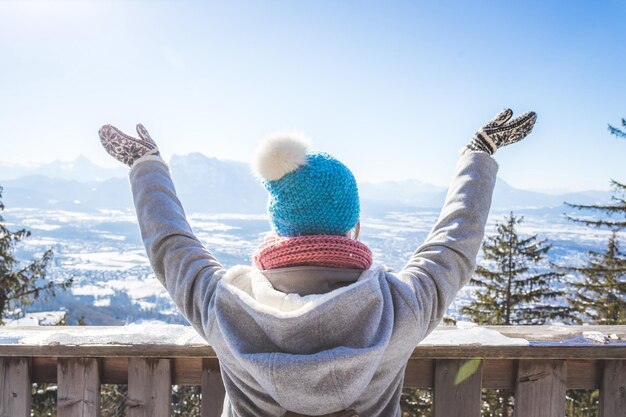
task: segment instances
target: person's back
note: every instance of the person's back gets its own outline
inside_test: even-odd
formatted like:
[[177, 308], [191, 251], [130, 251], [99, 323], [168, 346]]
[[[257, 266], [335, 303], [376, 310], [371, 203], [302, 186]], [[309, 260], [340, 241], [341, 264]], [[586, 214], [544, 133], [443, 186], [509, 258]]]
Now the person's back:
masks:
[[496, 148], [525, 137], [536, 119], [532, 112], [506, 124], [511, 115], [503, 111], [494, 121], [479, 131], [460, 159], [441, 214], [425, 242], [415, 251], [404, 268], [396, 273], [372, 261], [371, 251], [358, 240], [359, 208], [357, 184], [348, 168], [326, 153], [308, 153], [303, 139], [283, 134], [269, 138], [259, 152], [256, 169], [270, 195], [268, 210], [274, 233], [267, 236], [254, 256], [254, 265], [224, 269], [193, 235], [177, 197], [168, 170], [144, 128], [137, 128], [141, 139], [135, 141], [148, 150], [129, 156], [119, 144], [134, 140], [108, 125], [100, 129], [101, 140], [110, 153], [131, 166], [130, 179], [142, 236], [153, 269], [187, 319], [216, 351], [226, 390], [223, 416], [279, 416], [324, 415], [349, 409], [340, 416], [399, 416], [401, 393], [406, 365], [415, 346], [436, 326], [461, 287], [471, 278], [489, 210], [498, 164], [489, 156]]

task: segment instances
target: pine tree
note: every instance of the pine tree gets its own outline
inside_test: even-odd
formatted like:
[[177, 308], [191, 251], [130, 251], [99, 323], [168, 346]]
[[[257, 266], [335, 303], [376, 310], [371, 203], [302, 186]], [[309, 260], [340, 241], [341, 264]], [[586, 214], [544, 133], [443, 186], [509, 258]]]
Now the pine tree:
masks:
[[189, 416], [199, 416], [201, 413], [201, 387], [197, 386], [192, 386], [174, 385], [172, 391], [172, 408], [171, 412], [172, 416], [180, 416], [184, 417]]
[[124, 384], [101, 384], [100, 399], [101, 403], [100, 408], [100, 415], [110, 417], [125, 417], [127, 414], [127, 404], [126, 402], [128, 394], [128, 385]]
[[426, 417], [432, 415], [432, 390], [404, 388], [401, 395], [400, 404], [402, 412], [402, 417]]
[[[30, 231], [23, 229], [12, 232], [5, 226], [3, 218], [0, 214], [0, 324], [3, 324], [4, 320], [12, 310], [19, 309], [31, 303], [42, 295], [55, 296], [57, 290], [65, 290], [71, 286], [73, 279], [71, 278], [62, 282], [56, 282], [46, 279], [47, 267], [54, 255], [51, 249], [45, 251], [41, 257], [24, 264], [17, 259], [13, 254], [16, 245], [30, 236]], [[0, 201], [0, 213], [5, 209], [4, 204]], [[0, 187], [0, 199], [2, 195], [2, 187]]]
[[[581, 210], [587, 210], [603, 212], [608, 215], [609, 219], [584, 219], [576, 218], [566, 215], [569, 220], [598, 228], [606, 228], [617, 231], [626, 229], [626, 185], [611, 178], [610, 182], [613, 190], [612, 204], [598, 205], [585, 205], [565, 203], [568, 206]], [[619, 138], [626, 138], [626, 132], [609, 124], [608, 129], [611, 134]], [[622, 118], [621, 120], [623, 128], [626, 128], [626, 119]], [[620, 218], [615, 221], [614, 217]]]
[[[575, 291], [569, 298], [573, 308], [578, 314], [578, 320], [588, 319], [584, 321], [592, 324], [626, 324], [626, 255], [620, 250], [619, 232], [626, 229], [626, 184], [611, 179], [613, 191], [612, 204], [598, 205], [581, 205], [565, 203], [570, 206], [578, 209], [605, 213], [605, 218], [583, 219], [567, 216], [572, 221], [581, 223], [599, 229], [608, 229], [612, 232], [607, 243], [606, 250], [601, 253], [594, 251], [589, 251], [587, 265], [582, 267], [562, 267], [563, 270], [575, 273], [582, 277], [580, 281], [572, 282], [572, 286]], [[626, 138], [626, 132], [610, 125], [608, 127], [611, 134], [621, 138]], [[622, 119], [622, 125], [626, 128], [626, 119]]]
[[626, 228], [626, 185], [615, 180], [610, 180], [613, 193], [612, 197], [613, 203], [609, 204], [599, 204], [589, 205], [575, 204], [564, 202], [568, 206], [580, 210], [587, 210], [604, 212], [609, 218], [599, 218], [591, 219], [577, 218], [566, 214], [568, 220], [579, 223], [598, 228], [605, 228], [618, 231]]
[[612, 231], [605, 252], [588, 251], [589, 262], [585, 267], [566, 267], [565, 270], [582, 275], [582, 281], [570, 282], [575, 291], [569, 298], [572, 308], [580, 314], [576, 321], [588, 323], [603, 325], [609, 325], [626, 324], [626, 254], [621, 251], [617, 236], [617, 231]]
[[[575, 291], [569, 294], [568, 298], [573, 309], [577, 313], [576, 321], [597, 324], [626, 324], [626, 258], [619, 245], [618, 232], [626, 229], [626, 184], [611, 179], [611, 186], [613, 190], [612, 204], [583, 205], [564, 203], [579, 210], [588, 210], [605, 214], [605, 218], [586, 219], [576, 218], [566, 215], [569, 220], [599, 229], [610, 229], [611, 233], [604, 252], [589, 251], [587, 265], [583, 267], [564, 267], [563, 270], [576, 273], [583, 277], [580, 281], [572, 282], [572, 287]], [[590, 391], [577, 391], [567, 392], [567, 415], [571, 417], [585, 417], [597, 414], [599, 409], [598, 390]], [[626, 132], [609, 124], [608, 129], [611, 134], [619, 138], [626, 138]], [[626, 119], [621, 118], [622, 126], [626, 128]]]
[[484, 260], [493, 262], [492, 269], [482, 265], [477, 266], [475, 275], [470, 282], [479, 288], [474, 294], [475, 298], [470, 304], [462, 308], [460, 312], [480, 324], [502, 325], [523, 324], [542, 324], [551, 319], [569, 317], [569, 311], [567, 307], [553, 304], [549, 302], [563, 296], [563, 292], [552, 287], [553, 281], [561, 278], [562, 274], [552, 271], [538, 272], [536, 266], [546, 259], [551, 246], [546, 240], [539, 240], [536, 234], [525, 238], [520, 236], [515, 226], [523, 222], [523, 217], [514, 215], [512, 211], [504, 222], [496, 224], [497, 234], [487, 238], [482, 247]]
[[[609, 132], [613, 135], [620, 138], [626, 138], [626, 132], [609, 124], [608, 127]], [[621, 121], [623, 129], [624, 128], [626, 128], [626, 119], [622, 118]]]
[[[563, 292], [552, 288], [552, 282], [561, 278], [562, 274], [552, 271], [538, 272], [537, 267], [546, 259], [551, 246], [546, 240], [539, 240], [536, 234], [525, 238], [516, 231], [516, 226], [524, 221], [522, 216], [517, 217], [511, 212], [504, 222], [496, 224], [497, 234], [486, 239], [482, 247], [484, 261], [491, 261], [492, 267], [479, 265], [471, 282], [479, 288], [474, 295], [475, 299], [468, 305], [461, 309], [461, 313], [480, 324], [501, 325], [524, 324], [542, 324], [546, 321], [560, 317], [565, 319], [569, 314], [569, 308], [552, 304], [550, 301], [563, 296]], [[512, 415], [514, 396], [511, 390], [498, 389], [484, 391], [482, 412], [483, 416], [496, 417]]]

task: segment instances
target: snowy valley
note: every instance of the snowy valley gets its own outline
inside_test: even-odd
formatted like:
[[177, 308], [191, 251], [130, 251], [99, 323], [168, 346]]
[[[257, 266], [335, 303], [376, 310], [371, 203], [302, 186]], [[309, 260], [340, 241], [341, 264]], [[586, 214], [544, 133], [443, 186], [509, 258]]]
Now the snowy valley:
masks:
[[[89, 325], [107, 325], [151, 321], [185, 323], [162, 286], [154, 277], [143, 248], [132, 205], [128, 180], [115, 175], [103, 179], [103, 172], [92, 167], [80, 160], [84, 175], [78, 169], [71, 177], [84, 179], [80, 182], [46, 170], [44, 175], [25, 172], [24, 176], [0, 182], [4, 186], [3, 201], [7, 207], [3, 215], [7, 226], [11, 231], [23, 226], [33, 233], [18, 250], [20, 259], [28, 259], [51, 247], [56, 255], [47, 275], [53, 279], [76, 278], [70, 291], [57, 293], [56, 298], [37, 301], [28, 311], [67, 311], [69, 323], [75, 323], [82, 317]], [[238, 264], [249, 264], [254, 250], [270, 227], [263, 211], [266, 195], [245, 164], [214, 159], [193, 154], [185, 157], [174, 157], [170, 164], [174, 180], [194, 231], [203, 244], [227, 267]], [[437, 219], [446, 188], [410, 181], [361, 185], [363, 199], [361, 240], [372, 249], [375, 261], [384, 263], [394, 270], [399, 270], [425, 238]], [[572, 210], [562, 205], [563, 201], [579, 203], [608, 202], [610, 193], [600, 191], [557, 196], [515, 189], [499, 179], [486, 232], [495, 233], [495, 222], [501, 221], [511, 208], [525, 219], [519, 230], [523, 235], [538, 234], [540, 239], [548, 239], [553, 245], [549, 260], [560, 265], [574, 265], [584, 262], [585, 251], [603, 249], [609, 234], [567, 221], [563, 213]], [[472, 295], [472, 286], [466, 286], [448, 312], [458, 318], [458, 310]], [[31, 318], [31, 324], [48, 320], [45, 314], [42, 319]], [[400, 195], [404, 197], [402, 201], [392, 198]], [[220, 196], [218, 205], [214, 197]]]

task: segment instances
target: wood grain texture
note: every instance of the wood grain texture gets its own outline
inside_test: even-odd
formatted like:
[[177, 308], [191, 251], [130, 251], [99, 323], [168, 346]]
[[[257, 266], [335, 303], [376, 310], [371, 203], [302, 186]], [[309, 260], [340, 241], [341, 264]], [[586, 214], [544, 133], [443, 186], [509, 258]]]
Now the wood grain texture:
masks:
[[516, 384], [514, 413], [514, 417], [564, 417], [565, 411], [567, 369], [565, 360], [520, 360], [518, 364], [518, 372]]
[[549, 345], [513, 346], [479, 346], [473, 345], [451, 346], [417, 346], [410, 358], [434, 359], [441, 358], [455, 359], [477, 357], [488, 359], [578, 359], [582, 357], [589, 359], [626, 359], [626, 344], [622, 345], [559, 345]]
[[29, 359], [25, 358], [0, 358], [0, 417], [30, 417], [31, 405], [31, 383], [29, 365]]
[[605, 361], [604, 368], [600, 393], [600, 417], [624, 417], [626, 414], [626, 361], [622, 360], [620, 361]]
[[[172, 360], [172, 372], [173, 384], [180, 385], [201, 385], [202, 381], [203, 358], [176, 358]], [[212, 360], [217, 362], [217, 358]]]
[[114, 384], [128, 384], [128, 374], [129, 358], [110, 357], [101, 358], [101, 383]]
[[600, 388], [603, 362], [598, 360], [566, 360], [567, 378], [567, 389], [573, 389], [592, 390]]
[[494, 359], [490, 360], [483, 360], [482, 363], [483, 368], [482, 385], [483, 389], [513, 389], [515, 385], [515, 379], [517, 368], [517, 360], [507, 359]]
[[478, 368], [471, 376], [459, 384], [455, 386], [455, 380], [461, 366], [466, 360], [458, 360], [442, 359], [436, 361], [435, 370], [433, 412], [434, 417], [480, 417], [481, 413], [482, 377], [482, 363]]
[[[577, 359], [579, 360], [567, 360], [567, 389], [600, 389], [603, 361]], [[514, 389], [517, 373], [517, 359], [488, 359], [483, 361], [483, 389]], [[407, 364], [404, 381], [405, 387], [412, 388], [433, 389], [435, 359], [410, 359]], [[177, 358], [171, 359], [172, 367], [172, 384], [181, 385], [202, 385], [202, 358], [193, 358]], [[114, 358], [100, 358], [100, 370], [101, 384], [128, 384], [128, 358], [112, 357]], [[56, 383], [56, 374], [57, 358], [33, 357], [31, 366], [32, 382]]]
[[412, 359], [407, 362], [407, 366], [405, 370], [404, 387], [426, 389], [432, 388], [434, 384], [435, 366], [435, 360], [431, 359]]
[[170, 417], [171, 390], [171, 365], [169, 359], [146, 358], [130, 358], [128, 362], [128, 397], [127, 401], [128, 411], [128, 417]]
[[57, 357], [31, 357], [31, 378], [33, 383], [55, 383], [57, 380]]
[[[621, 360], [626, 358], [626, 344], [620, 345], [590, 345], [512, 346], [481, 346], [473, 345], [451, 346], [417, 346], [411, 356], [411, 359], [464, 359], [474, 357], [489, 359], [592, 359], [596, 360], [607, 359]], [[124, 358], [136, 357], [201, 358], [205, 357], [216, 358], [214, 351], [210, 347], [152, 346], [141, 346], [137, 347], [121, 346], [85, 346], [75, 345], [46, 347], [17, 345], [5, 346], [0, 346], [0, 357], [120, 357]]]
[[202, 408], [201, 413], [202, 417], [221, 417], [225, 395], [225, 390], [220, 372], [219, 362], [215, 359], [206, 359], [203, 361], [202, 380]]
[[98, 417], [100, 409], [100, 383], [99, 364], [97, 359], [91, 358], [59, 358], [57, 368], [57, 417]]

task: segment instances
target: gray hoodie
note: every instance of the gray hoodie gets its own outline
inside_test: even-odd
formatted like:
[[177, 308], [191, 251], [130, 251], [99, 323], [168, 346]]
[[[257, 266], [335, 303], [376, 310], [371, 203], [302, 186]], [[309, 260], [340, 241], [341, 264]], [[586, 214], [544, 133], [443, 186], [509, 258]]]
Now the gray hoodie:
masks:
[[238, 266], [225, 270], [193, 234], [178, 199], [166, 164], [150, 160], [136, 164], [130, 173], [134, 201], [143, 240], [154, 272], [192, 326], [204, 337], [217, 353], [226, 390], [223, 417], [281, 417], [288, 411], [311, 415], [320, 415], [352, 407], [363, 417], [395, 417], [401, 415], [399, 404], [406, 364], [415, 346], [433, 330], [460, 289], [471, 277], [484, 232], [497, 172], [497, 163], [485, 152], [469, 152], [460, 158], [440, 216], [424, 243], [418, 247], [402, 270], [395, 274], [376, 264], [366, 271], [319, 267], [295, 267], [263, 272], [249, 266]]

